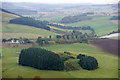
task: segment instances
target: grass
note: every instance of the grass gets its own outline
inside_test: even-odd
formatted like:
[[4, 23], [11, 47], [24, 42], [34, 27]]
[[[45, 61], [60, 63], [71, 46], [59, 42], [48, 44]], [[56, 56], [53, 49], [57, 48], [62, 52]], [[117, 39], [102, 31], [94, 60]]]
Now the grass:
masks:
[[15, 37], [19, 38], [20, 37], [33, 38], [37, 38], [39, 36], [43, 36], [41, 37], [46, 36], [52, 35], [53, 36], [57, 35], [57, 34], [43, 29], [37, 28], [30, 26], [23, 25], [13, 24], [5, 23], [5, 22], [1, 25], [3, 25], [2, 30], [3, 34], [3, 38]]
[[2, 28], [3, 38], [7, 38], [5, 39], [12, 38], [19, 38], [20, 37], [31, 38], [35, 39], [40, 36], [45, 37], [46, 37], [50, 35], [54, 36], [58, 34], [42, 29], [38, 28], [36, 28], [31, 26], [23, 25], [15, 24], [11, 24], [10, 25], [9, 20], [19, 17], [20, 16], [18, 16], [11, 14], [3, 12], [2, 15], [3, 13], [2, 18], [3, 16], [2, 23]]
[[[67, 32], [72, 31], [74, 30], [63, 29], [51, 26], [48, 26], [52, 29], [56, 29], [62, 31], [66, 31]], [[91, 31], [89, 30], [76, 30], [84, 33], [91, 33]]]
[[[18, 76], [18, 75], [23, 77], [26, 78], [32, 78], [36, 76], [38, 76], [42, 78], [116, 78], [118, 77], [117, 73], [118, 75], [118, 58], [115, 56], [109, 54], [105, 54], [102, 50], [101, 52], [98, 48], [93, 47], [90, 45], [85, 44], [81, 44], [75, 43], [77, 44], [70, 44], [58, 45], [43, 47], [41, 47], [52, 51], [62, 52], [65, 51], [73, 52], [77, 54], [80, 53], [86, 54], [86, 55], [95, 57], [98, 61], [99, 65], [99, 68], [97, 70], [89, 71], [81, 69], [77, 71], [67, 71], [69, 72], [63, 71], [55, 71], [39, 70], [31, 67], [23, 66], [18, 65], [18, 58], [19, 56], [14, 52], [19, 51], [20, 51], [24, 48], [3, 48], [3, 54], [2, 52], [3, 58], [2, 62], [3, 70], [2, 68], [3, 72], [3, 73], [2, 77], [5, 78], [17, 78]], [[76, 60], [68, 60], [71, 61], [76, 62]]]
[[2, 12], [2, 21], [5, 22], [9, 22], [9, 20], [16, 18], [20, 17], [19, 16], [7, 13], [3, 12], [0, 11], [1, 14]]
[[109, 20], [111, 18], [109, 17], [97, 17], [99, 18], [95, 18], [92, 20], [83, 21], [69, 24], [66, 25], [69, 26], [75, 27], [86, 26], [92, 26], [90, 27], [94, 28], [95, 31], [98, 36], [102, 36], [107, 34], [113, 31], [113, 30], [117, 31], [118, 27], [117, 25], [113, 23]]

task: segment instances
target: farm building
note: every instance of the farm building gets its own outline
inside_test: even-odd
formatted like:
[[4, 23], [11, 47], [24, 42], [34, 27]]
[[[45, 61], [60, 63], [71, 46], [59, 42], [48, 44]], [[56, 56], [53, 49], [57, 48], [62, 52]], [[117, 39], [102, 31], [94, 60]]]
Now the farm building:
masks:
[[24, 43], [24, 41], [19, 41], [19, 39], [11, 39], [5, 40], [7, 39], [2, 39], [2, 43]]

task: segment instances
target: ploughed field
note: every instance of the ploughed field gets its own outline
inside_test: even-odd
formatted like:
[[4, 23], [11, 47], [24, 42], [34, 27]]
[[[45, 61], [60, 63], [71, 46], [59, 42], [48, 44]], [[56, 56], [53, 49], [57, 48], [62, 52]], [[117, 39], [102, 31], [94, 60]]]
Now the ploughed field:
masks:
[[[96, 58], [99, 64], [99, 68], [95, 70], [90, 71], [82, 69], [82, 68], [77, 65], [75, 66], [80, 68], [78, 69], [80, 70], [70, 71], [59, 71], [45, 70], [41, 70], [26, 66], [22, 66], [18, 64], [19, 55], [18, 53], [24, 48], [3, 48], [2, 53], [2, 58], [3, 56], [2, 63], [2, 73], [3, 71], [2, 77], [5, 78], [16, 78], [20, 77], [25, 78], [35, 78], [37, 76], [41, 78], [117, 78], [118, 76], [118, 57], [107, 53], [102, 51], [97, 47], [95, 45], [95, 47], [90, 44], [84, 44], [77, 43], [73, 44], [65, 44], [49, 46], [42, 47], [42, 48], [53, 51], [54, 52], [63, 52], [65, 51], [73, 53], [77, 55], [78, 54], [84, 54], [88, 56], [92, 56]], [[72, 64], [77, 64], [78, 59], [71, 59], [67, 61], [74, 63]]]
[[91, 42], [94, 42], [92, 43], [102, 48], [103, 50], [115, 55], [119, 55], [120, 57], [120, 54], [118, 54], [119, 51], [118, 46], [119, 42], [118, 44], [118, 40], [95, 40]]

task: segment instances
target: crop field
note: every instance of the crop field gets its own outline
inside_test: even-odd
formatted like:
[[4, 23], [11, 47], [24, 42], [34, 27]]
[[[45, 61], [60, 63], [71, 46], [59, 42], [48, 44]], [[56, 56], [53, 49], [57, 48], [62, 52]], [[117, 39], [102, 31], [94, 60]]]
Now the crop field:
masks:
[[[18, 78], [16, 77], [20, 76], [24, 78], [34, 78], [35, 76], [39, 76], [41, 78], [117, 78], [118, 76], [118, 60], [117, 56], [111, 55], [112, 54], [107, 54], [99, 49], [99, 48], [90, 44], [81, 44], [77, 43], [73, 44], [66, 44], [60, 45], [46, 46], [41, 48], [47, 49], [53, 51], [62, 52], [67, 51], [72, 52], [76, 54], [83, 53], [81, 54], [86, 54], [86, 55], [95, 57], [98, 61], [99, 65], [99, 68], [95, 70], [91, 71], [83, 70], [81, 67], [80, 70], [74, 71], [56, 71], [40, 70], [36, 69], [31, 67], [23, 66], [18, 65], [18, 61], [19, 55], [15, 53], [18, 52], [19, 52], [24, 48], [3, 48], [2, 53], [3, 58], [2, 63], [3, 68], [2, 71], [3, 72], [2, 77], [5, 78]], [[73, 60], [68, 60], [76, 63], [77, 63], [77, 60], [75, 59]], [[78, 66], [77, 64], [76, 66]]]
[[[114, 55], [120, 56], [118, 53], [119, 52], [118, 45], [118, 40], [93, 40], [92, 42], [97, 45], [104, 49], [106, 51]], [[108, 47], [108, 45], [109, 45], [109, 46]]]
[[118, 28], [117, 24], [112, 23], [109, 19], [111, 18], [109, 17], [97, 17], [99, 18], [95, 18], [91, 20], [83, 21], [69, 24], [66, 25], [69, 26], [75, 27], [86, 26], [92, 26], [90, 27], [94, 28], [95, 31], [98, 36], [103, 36], [107, 34], [108, 34], [114, 30], [115, 31], [119, 30], [118, 29]]

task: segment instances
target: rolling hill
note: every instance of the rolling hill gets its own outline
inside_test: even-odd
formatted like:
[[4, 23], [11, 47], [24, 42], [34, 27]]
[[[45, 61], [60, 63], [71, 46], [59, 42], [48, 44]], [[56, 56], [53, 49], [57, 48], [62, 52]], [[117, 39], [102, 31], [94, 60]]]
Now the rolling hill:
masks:
[[81, 21], [74, 23], [67, 24], [67, 26], [77, 27], [82, 26], [92, 26], [90, 27], [94, 28], [95, 31], [98, 36], [103, 36], [108, 34], [113, 31], [117, 31], [118, 29], [118, 25], [111, 22], [110, 18], [112, 17], [108, 16], [104, 16], [106, 17], [101, 17], [95, 18], [91, 20]]
[[10, 37], [15, 38], [23, 37], [28, 38], [37, 38], [39, 36], [46, 37], [50, 35], [53, 35], [54, 36], [58, 34], [42, 29], [40, 28], [37, 28], [29, 26], [16, 24], [11, 24], [10, 25], [9, 20], [20, 17], [20, 16], [17, 15], [4, 12], [2, 12], [2, 26], [3, 38], [12, 38]]

